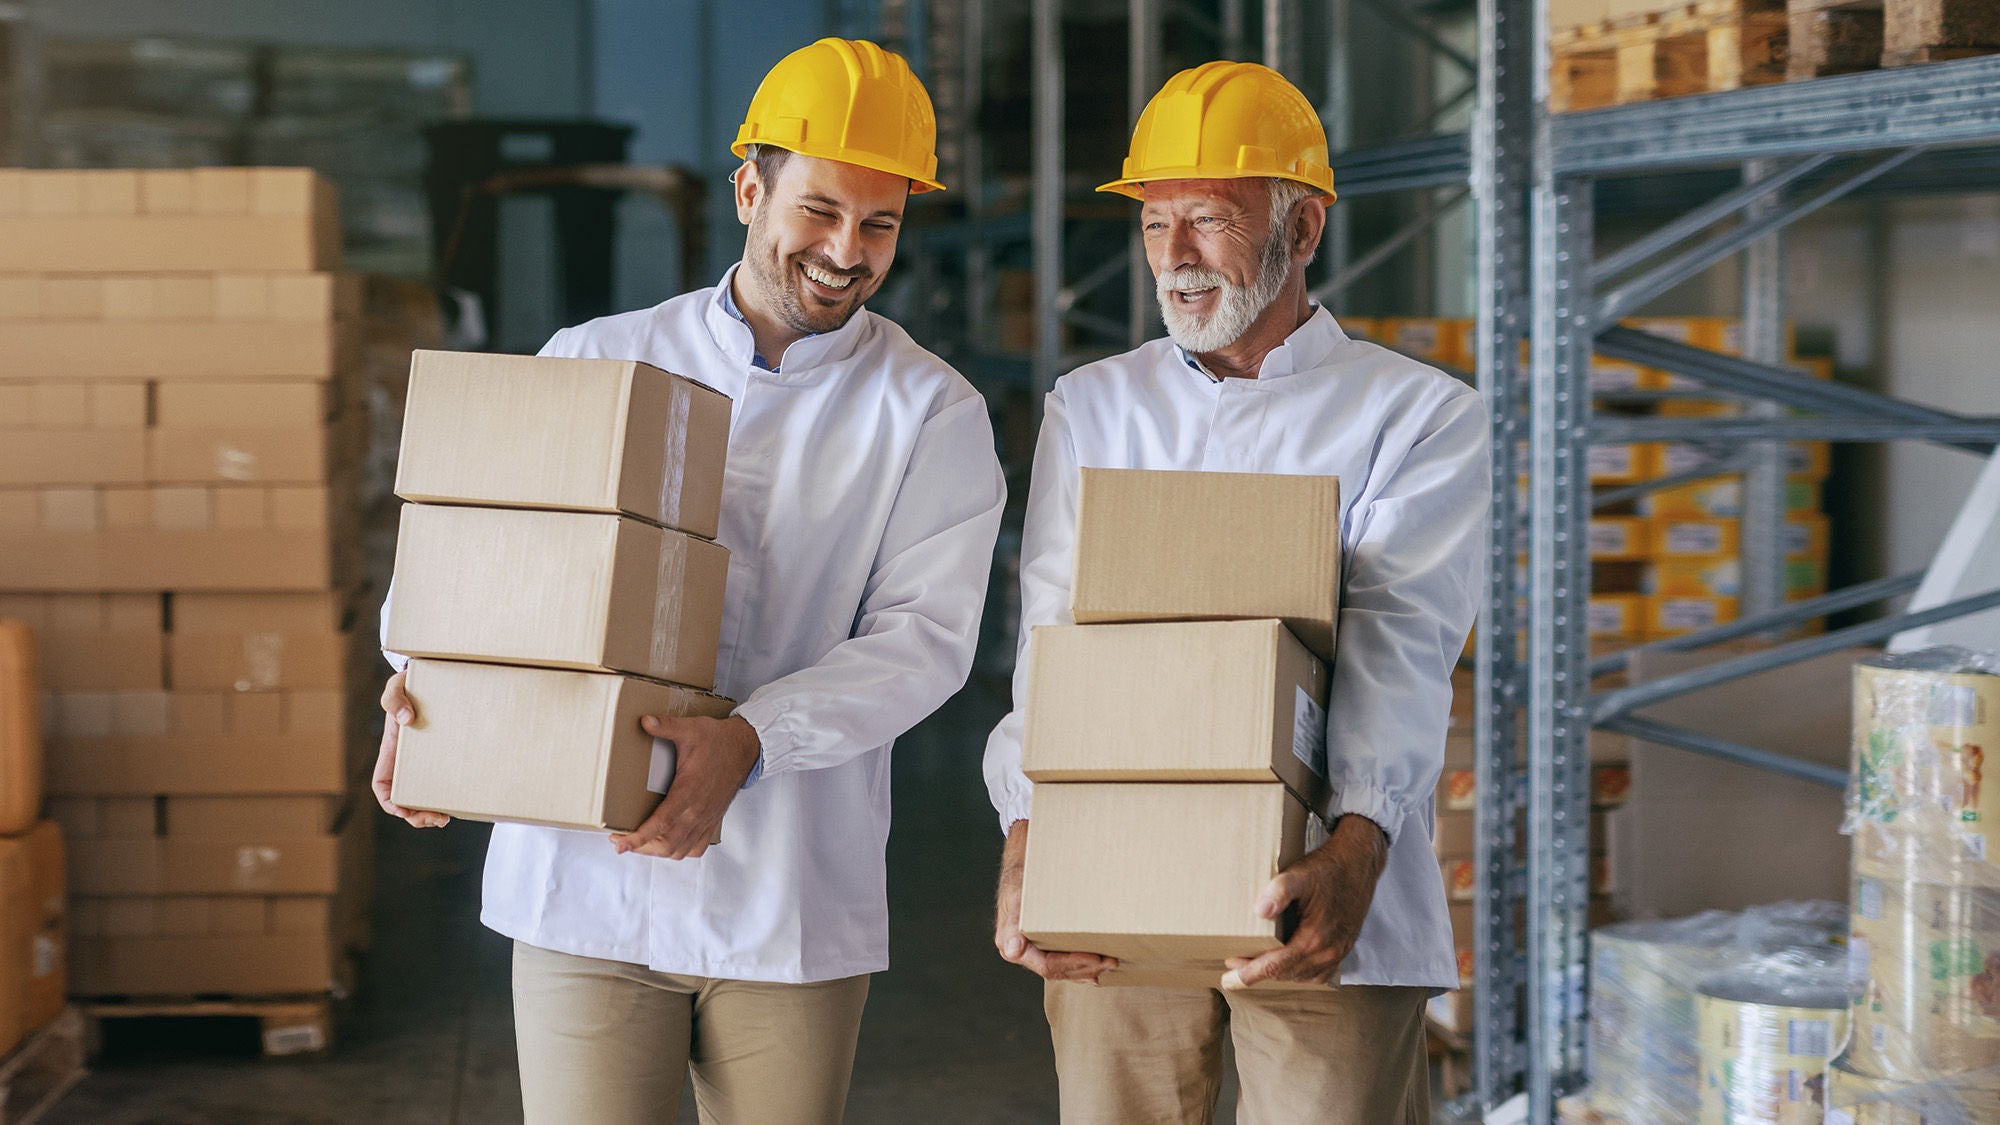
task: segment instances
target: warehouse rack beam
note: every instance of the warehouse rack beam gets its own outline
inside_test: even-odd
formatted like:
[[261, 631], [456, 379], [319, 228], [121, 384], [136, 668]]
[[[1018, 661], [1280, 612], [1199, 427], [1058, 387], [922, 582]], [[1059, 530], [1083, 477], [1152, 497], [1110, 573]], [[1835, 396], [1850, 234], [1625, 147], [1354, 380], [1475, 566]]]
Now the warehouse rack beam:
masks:
[[1609, 417], [1595, 421], [1589, 439], [1595, 444], [1647, 441], [1680, 442], [1795, 442], [1824, 441], [1841, 443], [1922, 440], [1984, 448], [1971, 451], [1990, 453], [2000, 438], [2000, 417], [1973, 417], [1951, 422], [1914, 421], [1856, 415], [1844, 416], [1753, 418]]
[[1673, 747], [1766, 771], [1835, 788], [1844, 788], [1847, 778], [1847, 769], [1812, 762], [1752, 747], [1671, 724], [1630, 716], [1623, 716], [1599, 723], [1602, 729]]
[[1449, 187], [1465, 185], [1471, 180], [1472, 155], [1469, 134], [1454, 133], [1367, 147], [1334, 154], [1332, 161], [1338, 190], [1343, 199], [1427, 187]]
[[1793, 182], [1818, 170], [1834, 159], [1833, 154], [1818, 154], [1798, 161], [1780, 172], [1724, 193], [1619, 250], [1596, 261], [1591, 268], [1592, 286], [1603, 287], [1613, 278], [1626, 273], [1648, 260], [1701, 233], [1720, 221], [1735, 216], [1754, 204], [1777, 193]]

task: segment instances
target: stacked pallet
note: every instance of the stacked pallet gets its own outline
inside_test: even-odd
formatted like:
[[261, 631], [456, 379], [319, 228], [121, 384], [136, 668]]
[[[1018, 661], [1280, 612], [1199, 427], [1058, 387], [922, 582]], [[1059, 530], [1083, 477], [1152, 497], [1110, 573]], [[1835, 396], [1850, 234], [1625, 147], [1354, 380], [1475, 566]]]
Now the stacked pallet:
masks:
[[1857, 71], [1942, 61], [2000, 51], [2000, 7], [1987, 0], [1787, 0], [1790, 46], [1786, 77], [1796, 80]]
[[[64, 933], [66, 917], [62, 834], [54, 823], [41, 818], [44, 766], [39, 724], [39, 663], [35, 634], [26, 624], [0, 615], [0, 1113], [15, 1094], [13, 1076], [31, 1065], [12, 1053], [33, 1054], [32, 1041], [62, 1012], [65, 980]], [[22, 1090], [16, 1103], [26, 1112], [38, 1098]]]
[[368, 427], [353, 358], [359, 333], [357, 279], [339, 275], [333, 190], [304, 169], [204, 169], [188, 171], [0, 172], [0, 451], [0, 519], [9, 548], [0, 554], [0, 615], [27, 619], [44, 639], [50, 811], [70, 838], [71, 991], [85, 997], [328, 995], [340, 987], [346, 952], [360, 942], [367, 899], [366, 821], [356, 815], [368, 699], [351, 626], [362, 605], [356, 473]]
[[[1594, 574], [1588, 626], [1592, 635], [1611, 647], [1686, 634], [1731, 621], [1739, 615], [1742, 580], [1744, 478], [1740, 472], [1650, 491], [1629, 504], [1600, 511], [1590, 520], [1589, 545]], [[1784, 593], [1788, 600], [1802, 600], [1826, 592], [1831, 527], [1821, 509], [1822, 486], [1831, 465], [1826, 443], [1787, 445], [1786, 519], [1780, 533], [1784, 554]], [[1716, 397], [1695, 380], [1600, 357], [1594, 364], [1590, 383], [1612, 410], [1682, 417], [1723, 417], [1742, 413], [1743, 402]], [[1636, 443], [1591, 448], [1590, 471], [1594, 487], [1614, 489], [1693, 471], [1709, 459], [1701, 447], [1680, 443]], [[1728, 317], [1630, 318], [1625, 325], [1725, 354], [1742, 354], [1740, 322]], [[1793, 356], [1793, 366], [1822, 378], [1831, 378], [1831, 360]]]

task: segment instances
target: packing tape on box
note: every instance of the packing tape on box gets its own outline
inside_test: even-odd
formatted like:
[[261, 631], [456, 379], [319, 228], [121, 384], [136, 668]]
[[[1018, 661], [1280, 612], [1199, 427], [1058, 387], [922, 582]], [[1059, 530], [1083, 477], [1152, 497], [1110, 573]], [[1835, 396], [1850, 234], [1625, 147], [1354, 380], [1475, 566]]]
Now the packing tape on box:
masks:
[[1855, 665], [1851, 766], [1843, 830], [1854, 837], [1856, 860], [1895, 870], [1912, 882], [2000, 888], [2000, 841], [1989, 840], [1992, 819], [1983, 799], [1985, 756], [2000, 747], [2000, 656], [1945, 647], [1868, 659]]
[[1699, 1118], [1700, 1052], [1694, 993], [1699, 984], [1750, 958], [1789, 950], [1818, 951], [1836, 948], [1844, 929], [1845, 905], [1827, 902], [1787, 902], [1755, 907], [1740, 913], [1709, 911], [1679, 919], [1624, 923], [1601, 928], [1590, 934], [1589, 1034], [1590, 1106], [1598, 1112], [1625, 1121], [1692, 1122]]
[[692, 398], [691, 389], [676, 379], [671, 386], [666, 449], [657, 511], [662, 522], [670, 527], [678, 527], [681, 521], [680, 502], [683, 491], [687, 437]]
[[681, 594], [684, 588], [687, 557], [687, 541], [676, 533], [668, 532], [663, 543], [657, 567], [648, 674], [660, 678], [669, 678], [663, 673], [676, 666], [680, 636]]
[[235, 681], [235, 689], [240, 692], [275, 688], [281, 679], [283, 667], [284, 637], [280, 632], [245, 634], [242, 643], [242, 676]]
[[2000, 890], [1907, 882], [1864, 861], [1857, 861], [1852, 904], [1850, 950], [1851, 1034], [1842, 1062], [1858, 1074], [1904, 1082], [1919, 1082], [2000, 1067]]
[[1827, 1125], [1964, 1125], [2000, 1121], [2000, 1071], [1984, 1071], [1930, 1082], [1914, 1083], [1869, 1077], [1855, 1072], [1842, 1061], [1831, 1066], [1827, 1073], [1827, 1108], [1824, 1120]]
[[1845, 1036], [1848, 1009], [1846, 954], [1831, 946], [1780, 951], [1701, 982], [1696, 994], [1701, 1125], [1817, 1125], [1824, 1117], [1825, 1070]]

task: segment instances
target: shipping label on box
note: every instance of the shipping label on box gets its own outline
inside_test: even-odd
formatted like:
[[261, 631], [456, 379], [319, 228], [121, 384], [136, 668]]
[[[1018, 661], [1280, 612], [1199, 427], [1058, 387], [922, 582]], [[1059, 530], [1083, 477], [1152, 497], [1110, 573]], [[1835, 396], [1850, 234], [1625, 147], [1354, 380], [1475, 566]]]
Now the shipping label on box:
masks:
[[713, 542], [616, 515], [412, 504], [403, 507], [392, 600], [384, 642], [387, 650], [407, 655], [617, 671], [704, 688], [713, 687], [729, 552]]
[[1612, 561], [1644, 558], [1648, 549], [1647, 525], [1644, 520], [1630, 516], [1597, 516], [1590, 519], [1588, 525], [1588, 546], [1590, 557], [1595, 560]]
[[1733, 597], [1695, 596], [1651, 596], [1646, 599], [1646, 632], [1650, 637], [1670, 637], [1696, 632], [1735, 620], [1739, 611], [1739, 602]]
[[507, 821], [619, 832], [633, 831], [651, 812], [665, 790], [656, 761], [671, 751], [644, 733], [639, 720], [645, 715], [728, 717], [736, 704], [705, 692], [614, 674], [416, 659], [406, 669], [405, 687], [417, 717], [401, 731], [392, 799], [401, 806], [481, 820]]
[[1085, 468], [1080, 478], [1072, 613], [1078, 623], [1213, 619], [1278, 618], [1321, 660], [1333, 659], [1341, 577], [1340, 483], [1335, 477]]
[[1645, 600], [1637, 595], [1614, 594], [1610, 595], [1593, 594], [1587, 602], [1587, 627], [1589, 635], [1595, 637], [1639, 635], [1642, 630]]
[[395, 492], [404, 499], [425, 502], [624, 513], [704, 538], [716, 536], [732, 405], [726, 396], [693, 381], [635, 362], [419, 351], [412, 358]]
[[1225, 957], [1258, 955], [1282, 944], [1281, 923], [1257, 916], [1254, 900], [1267, 882], [1304, 852], [1308, 812], [1277, 783], [1045, 783], [1037, 786], [1026, 855], [1021, 913], [1022, 933], [1044, 949], [1095, 952], [1137, 963], [1206, 963], [1219, 971]]
[[1307, 807], [1322, 808], [1327, 796], [1326, 668], [1278, 620], [1039, 627], [1031, 636], [1022, 768], [1034, 781], [1283, 781]]

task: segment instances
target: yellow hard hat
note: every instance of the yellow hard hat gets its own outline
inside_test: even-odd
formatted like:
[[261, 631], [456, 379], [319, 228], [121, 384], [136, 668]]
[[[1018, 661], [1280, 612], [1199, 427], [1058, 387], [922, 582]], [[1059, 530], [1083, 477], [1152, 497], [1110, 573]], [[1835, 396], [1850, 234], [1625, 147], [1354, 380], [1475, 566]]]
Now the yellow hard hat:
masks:
[[1144, 109], [1135, 128], [1121, 177], [1096, 189], [1143, 200], [1142, 184], [1151, 180], [1271, 177], [1293, 180], [1318, 189], [1329, 202], [1335, 197], [1325, 131], [1313, 107], [1299, 90], [1276, 71], [1256, 63], [1219, 61], [1184, 70], [1170, 78]]
[[937, 179], [936, 128], [931, 98], [904, 58], [869, 41], [825, 38], [785, 56], [765, 76], [752, 99], [731, 151], [739, 158], [747, 157], [748, 146], [768, 144], [810, 156], [853, 164], [910, 179], [912, 194], [945, 188]]

